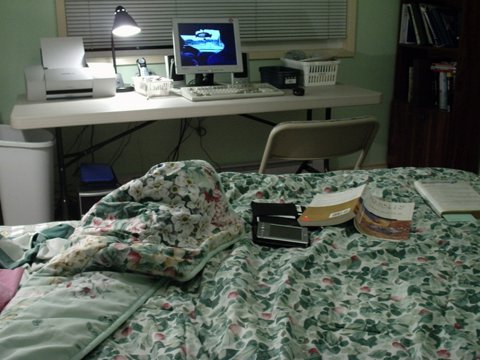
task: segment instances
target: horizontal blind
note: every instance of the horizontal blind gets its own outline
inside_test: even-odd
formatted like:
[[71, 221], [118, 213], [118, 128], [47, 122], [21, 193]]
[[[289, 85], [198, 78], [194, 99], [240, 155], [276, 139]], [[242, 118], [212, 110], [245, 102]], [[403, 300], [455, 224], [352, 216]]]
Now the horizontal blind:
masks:
[[115, 38], [115, 46], [119, 48], [159, 48], [172, 46], [171, 30], [173, 17], [196, 18], [234, 17], [239, 19], [241, 37], [242, 41], [255, 42], [277, 42], [314, 40], [345, 39], [347, 30], [347, 0], [205, 0], [201, 1], [185, 0], [124, 0], [120, 2], [113, 0], [64, 0], [68, 36], [82, 36], [87, 50], [106, 49], [110, 47], [110, 39], [115, 7], [123, 5], [142, 29], [141, 34], [128, 38]]

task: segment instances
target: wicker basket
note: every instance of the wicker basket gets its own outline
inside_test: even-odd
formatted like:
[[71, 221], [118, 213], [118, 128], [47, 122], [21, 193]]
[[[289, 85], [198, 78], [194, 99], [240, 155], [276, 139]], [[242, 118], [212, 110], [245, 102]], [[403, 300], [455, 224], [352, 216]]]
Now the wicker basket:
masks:
[[302, 70], [300, 78], [300, 85], [305, 86], [313, 86], [334, 85], [336, 82], [339, 60], [329, 61], [299, 61], [290, 59], [282, 58], [283, 63], [288, 67]]
[[141, 94], [146, 96], [148, 98], [160, 96], [165, 96], [169, 95], [173, 80], [166, 78], [158, 76], [147, 76], [141, 77], [135, 76], [137, 77], [133, 77], [133, 80], [135, 91]]

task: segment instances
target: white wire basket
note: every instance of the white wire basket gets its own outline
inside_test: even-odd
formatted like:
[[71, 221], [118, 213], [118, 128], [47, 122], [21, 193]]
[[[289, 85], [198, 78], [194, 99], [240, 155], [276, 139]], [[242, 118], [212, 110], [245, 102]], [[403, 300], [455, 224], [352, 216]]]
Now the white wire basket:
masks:
[[332, 85], [336, 84], [337, 73], [338, 71], [339, 60], [327, 61], [301, 61], [284, 58], [282, 58], [283, 63], [288, 67], [302, 70], [300, 78], [300, 85], [307, 87], [308, 86], [313, 86]]
[[137, 76], [132, 78], [133, 80], [135, 91], [147, 97], [148, 98], [161, 96], [165, 96], [169, 95], [173, 80], [159, 76], [145, 76], [141, 77]]

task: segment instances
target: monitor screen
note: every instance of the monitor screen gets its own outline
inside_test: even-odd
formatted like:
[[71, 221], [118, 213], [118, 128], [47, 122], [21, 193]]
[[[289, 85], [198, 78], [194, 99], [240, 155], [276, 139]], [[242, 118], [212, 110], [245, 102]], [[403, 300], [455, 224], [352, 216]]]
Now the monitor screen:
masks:
[[242, 62], [241, 47], [238, 23], [238, 19], [228, 18], [213, 18], [211, 19], [173, 19], [173, 38], [176, 72], [179, 74], [205, 74], [242, 72], [243, 68]]

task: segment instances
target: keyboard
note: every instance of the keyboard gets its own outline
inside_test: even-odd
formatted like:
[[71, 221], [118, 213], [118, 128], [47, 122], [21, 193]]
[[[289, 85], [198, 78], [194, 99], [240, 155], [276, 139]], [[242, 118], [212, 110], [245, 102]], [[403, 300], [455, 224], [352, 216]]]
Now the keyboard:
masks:
[[206, 86], [202, 86], [180, 87], [180, 94], [187, 99], [193, 101], [199, 101], [218, 100], [243, 98], [262, 97], [285, 95], [283, 91], [267, 83], [249, 83], [247, 84], [230, 84]]

